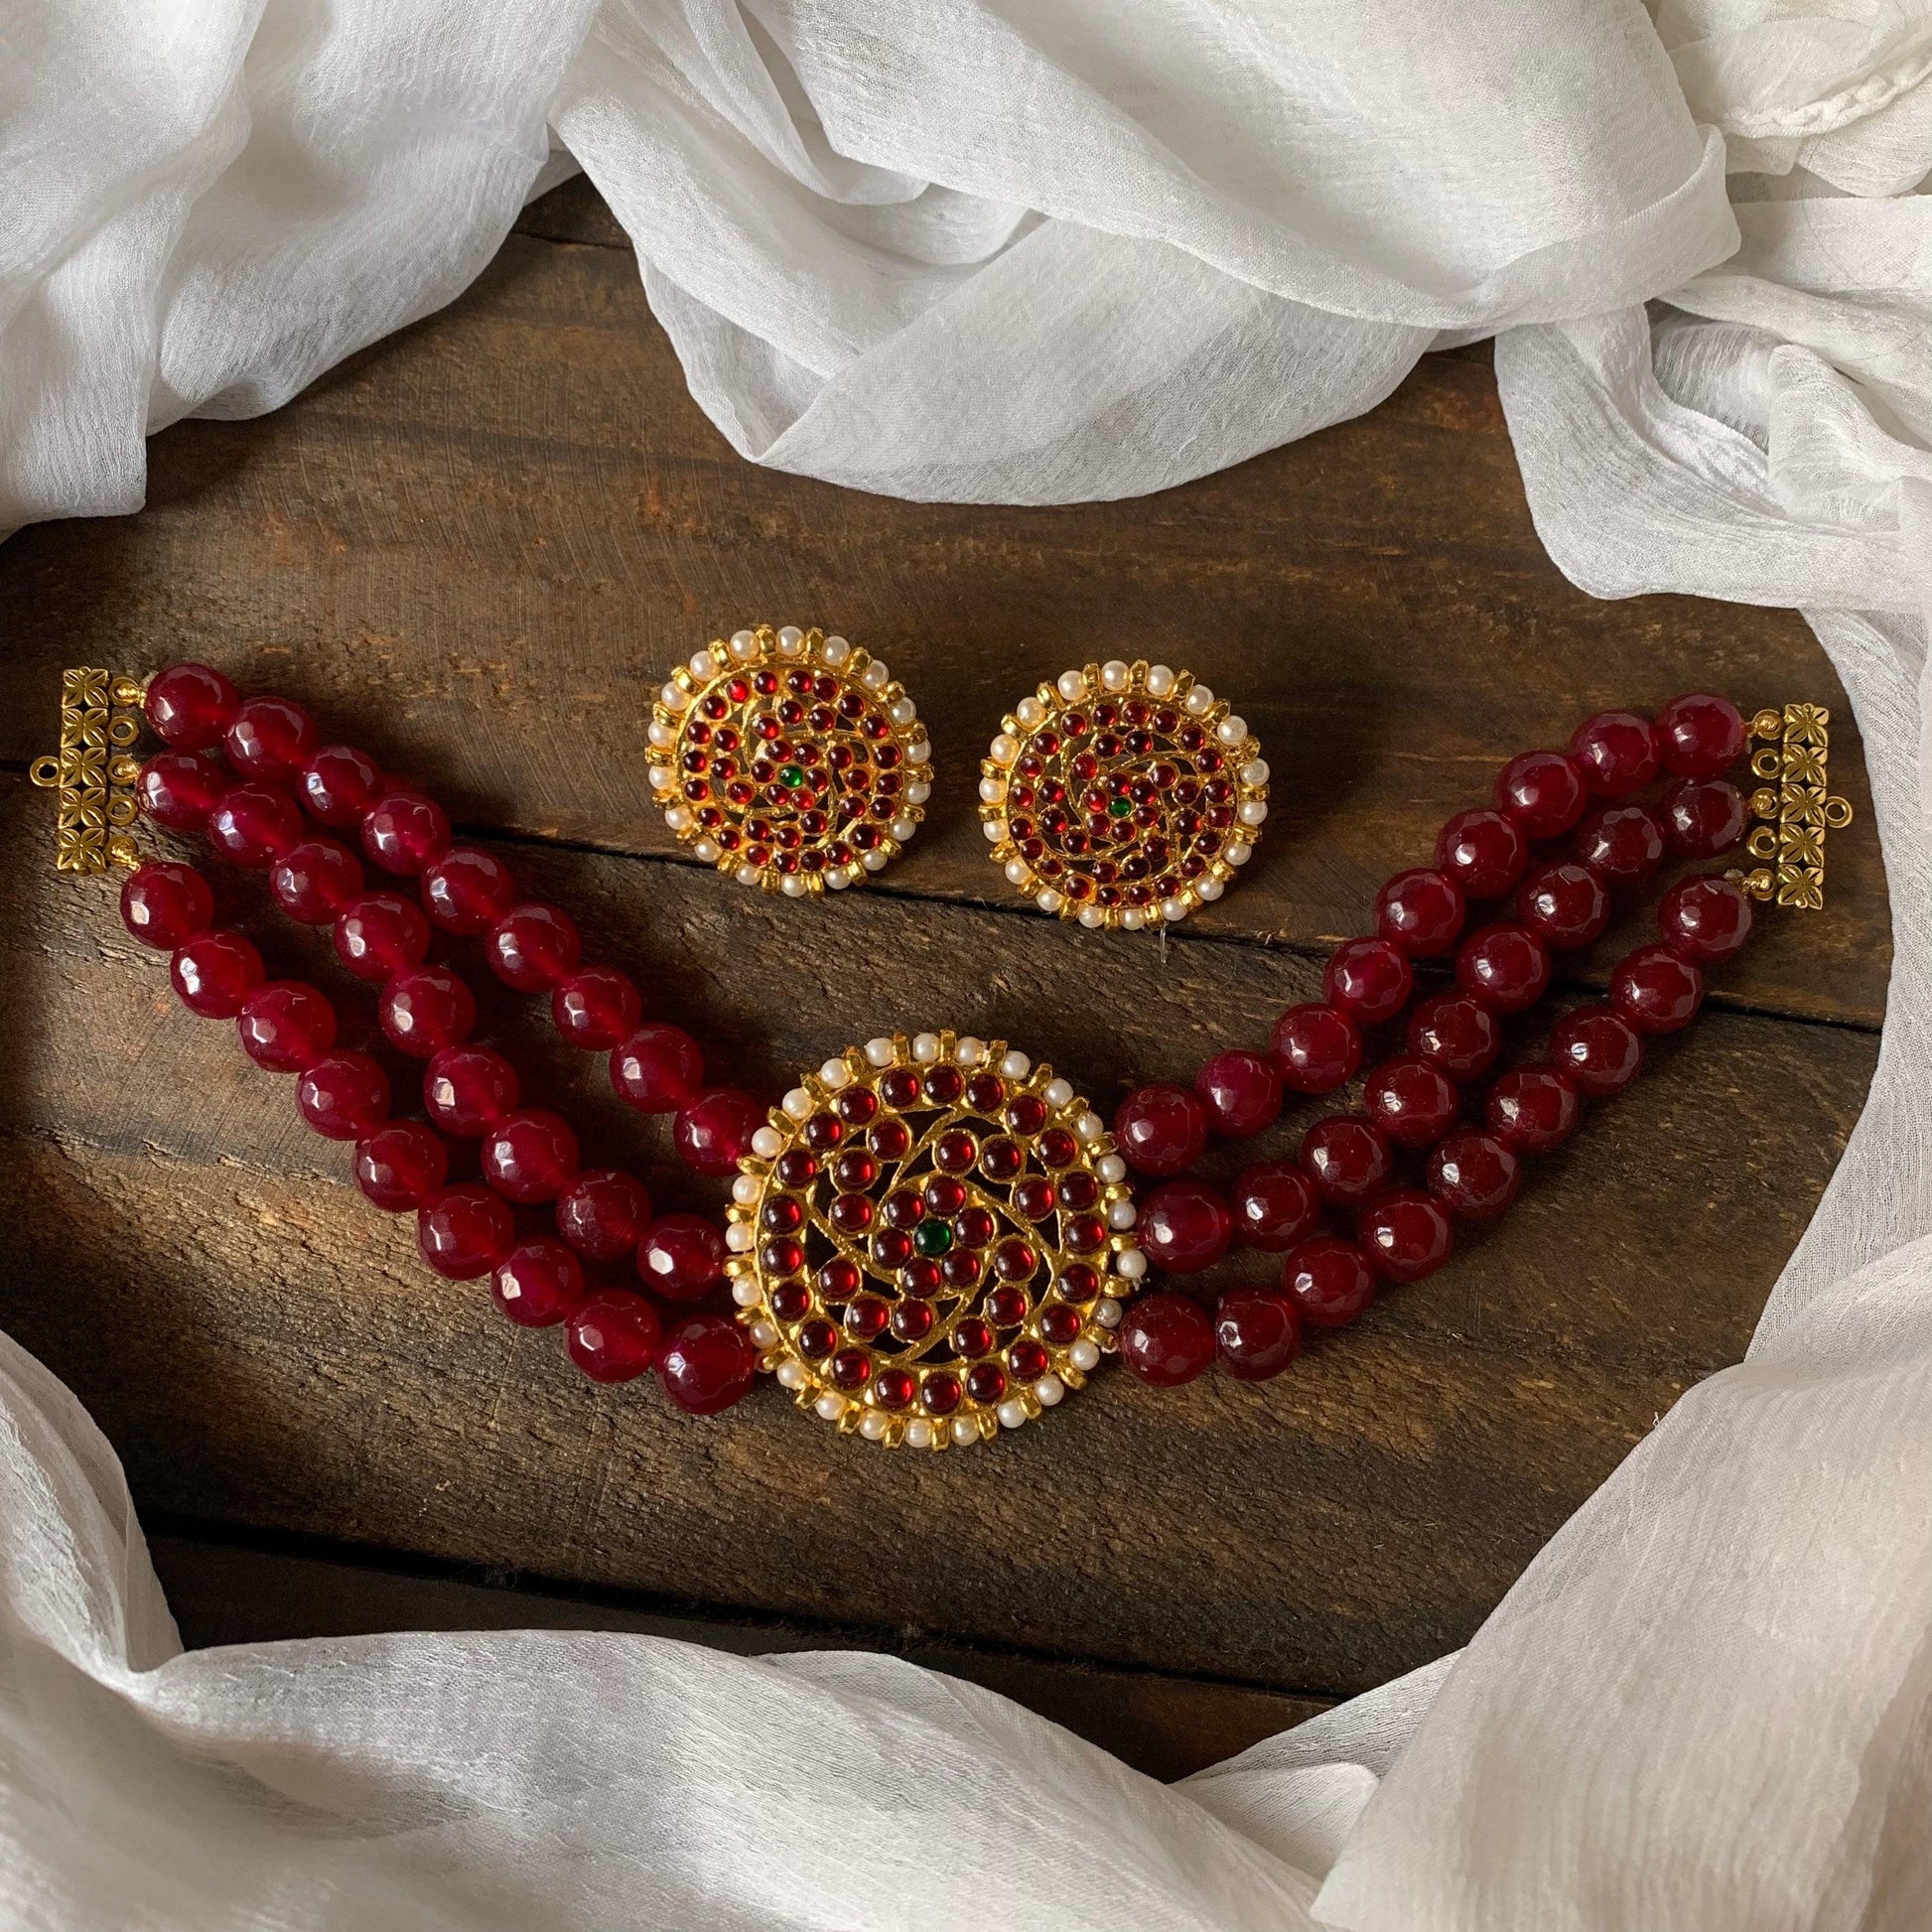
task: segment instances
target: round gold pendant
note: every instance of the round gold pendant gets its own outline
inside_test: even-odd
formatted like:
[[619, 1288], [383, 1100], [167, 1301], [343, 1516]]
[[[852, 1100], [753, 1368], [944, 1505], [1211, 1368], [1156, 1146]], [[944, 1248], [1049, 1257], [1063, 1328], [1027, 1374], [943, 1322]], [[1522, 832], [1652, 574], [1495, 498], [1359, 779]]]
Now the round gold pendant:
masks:
[[1100, 1118], [1066, 1081], [1004, 1044], [944, 1033], [877, 1038], [827, 1061], [786, 1096], [740, 1165], [727, 1233], [733, 1296], [761, 1359], [801, 1407], [868, 1441], [930, 1450], [981, 1443], [1035, 1419], [1078, 1387], [1114, 1343], [1113, 1330], [1146, 1266], [1132, 1235], [1135, 1213], [1123, 1165]]

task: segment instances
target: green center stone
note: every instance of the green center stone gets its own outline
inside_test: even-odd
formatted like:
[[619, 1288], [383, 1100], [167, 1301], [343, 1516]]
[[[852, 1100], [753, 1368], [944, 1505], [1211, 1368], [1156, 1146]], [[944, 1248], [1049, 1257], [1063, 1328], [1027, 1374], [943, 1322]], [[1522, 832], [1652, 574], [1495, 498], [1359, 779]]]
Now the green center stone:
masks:
[[1130, 798], [1117, 796], [1110, 800], [1107, 808], [1110, 815], [1116, 818], [1121, 818], [1130, 814], [1133, 808]]
[[800, 764], [788, 763], [780, 767], [777, 775], [781, 783], [790, 788], [798, 788], [806, 782], [806, 772]]
[[929, 1259], [935, 1259], [947, 1253], [953, 1245], [954, 1237], [951, 1228], [944, 1222], [934, 1219], [927, 1219], [920, 1224], [914, 1233], [914, 1245], [920, 1255]]

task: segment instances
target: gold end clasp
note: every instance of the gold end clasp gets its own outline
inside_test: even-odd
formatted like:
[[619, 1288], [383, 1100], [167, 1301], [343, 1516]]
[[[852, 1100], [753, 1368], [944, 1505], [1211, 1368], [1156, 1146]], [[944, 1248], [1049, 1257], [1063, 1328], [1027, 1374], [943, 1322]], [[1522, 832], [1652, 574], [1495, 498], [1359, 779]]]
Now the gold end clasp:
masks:
[[129, 832], [139, 813], [134, 789], [141, 768], [129, 750], [139, 739], [145, 685], [99, 668], [81, 667], [65, 671], [62, 689], [59, 753], [36, 759], [28, 769], [34, 785], [59, 790], [55, 867], [62, 872], [100, 874], [111, 864], [131, 869], [142, 862]]
[[1847, 799], [1830, 794], [1828, 769], [1830, 713], [1826, 707], [1796, 703], [1762, 710], [1750, 722], [1751, 739], [1763, 742], [1750, 758], [1751, 774], [1762, 782], [1748, 802], [1757, 823], [1746, 841], [1750, 856], [1765, 863], [1754, 870], [1728, 873], [1752, 898], [1805, 909], [1822, 909], [1825, 892], [1825, 848], [1827, 832], [1849, 826], [1855, 813]]

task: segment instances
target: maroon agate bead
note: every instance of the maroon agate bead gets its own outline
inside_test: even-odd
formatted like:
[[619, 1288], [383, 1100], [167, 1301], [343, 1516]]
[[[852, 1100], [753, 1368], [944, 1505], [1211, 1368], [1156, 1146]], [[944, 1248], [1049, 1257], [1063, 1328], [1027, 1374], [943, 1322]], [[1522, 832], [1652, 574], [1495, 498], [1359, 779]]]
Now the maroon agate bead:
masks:
[[1225, 1138], [1247, 1138], [1266, 1129], [1279, 1117], [1282, 1104], [1282, 1081], [1279, 1069], [1270, 1056], [1233, 1048], [1207, 1060], [1196, 1075], [1195, 1088], [1207, 1108], [1211, 1129]]
[[210, 748], [220, 742], [241, 701], [235, 686], [222, 674], [201, 663], [184, 662], [163, 669], [148, 685], [143, 706], [151, 728], [175, 751], [190, 752]]
[[537, 1327], [554, 1325], [566, 1319], [583, 1302], [585, 1288], [583, 1270], [577, 1255], [560, 1241], [539, 1237], [521, 1242], [494, 1269], [491, 1282], [491, 1297], [500, 1312], [519, 1325]]
[[393, 1121], [379, 1127], [358, 1142], [354, 1165], [355, 1181], [366, 1197], [381, 1209], [393, 1212], [418, 1209], [447, 1182], [449, 1151], [441, 1138], [425, 1125], [412, 1121]]
[[1328, 1004], [1346, 1013], [1361, 1025], [1374, 1025], [1395, 1016], [1408, 1001], [1413, 987], [1413, 972], [1407, 955], [1388, 939], [1377, 937], [1348, 940], [1333, 951], [1324, 970], [1323, 991]]
[[171, 977], [178, 996], [186, 1007], [204, 1018], [234, 1019], [264, 979], [264, 967], [258, 951], [244, 936], [223, 928], [195, 934], [174, 953], [171, 963]]
[[712, 1293], [724, 1280], [728, 1252], [722, 1230], [710, 1220], [689, 1212], [662, 1215], [648, 1225], [638, 1245], [635, 1265], [639, 1277], [663, 1300], [678, 1304], [697, 1303]]
[[304, 765], [298, 788], [304, 808], [318, 821], [336, 828], [355, 824], [381, 796], [384, 781], [378, 764], [366, 754], [350, 746], [337, 745], [319, 749]]
[[1469, 808], [1449, 819], [1439, 836], [1435, 857], [1437, 867], [1471, 900], [1499, 897], [1517, 884], [1528, 862], [1529, 846], [1523, 830], [1513, 819], [1490, 807]]
[[1594, 795], [1615, 799], [1625, 797], [1644, 788], [1655, 778], [1659, 759], [1649, 721], [1627, 711], [1605, 711], [1587, 720], [1574, 733], [1569, 750]]
[[1137, 1298], [1128, 1309], [1118, 1330], [1120, 1353], [1127, 1367], [1141, 1380], [1160, 1389], [1179, 1386], [1196, 1378], [1212, 1362], [1215, 1352], [1215, 1329], [1205, 1310], [1188, 1296], [1174, 1292], [1159, 1292]]
[[1552, 1067], [1533, 1065], [1509, 1070], [1494, 1084], [1487, 1099], [1486, 1117], [1489, 1129], [1512, 1153], [1543, 1153], [1561, 1144], [1575, 1130], [1581, 1110], [1577, 1092], [1565, 1076]]
[[1392, 877], [1383, 888], [1376, 901], [1378, 933], [1413, 959], [1435, 957], [1448, 949], [1462, 928], [1466, 912], [1464, 897], [1440, 871], [1415, 868]]
[[651, 1220], [651, 1204], [647, 1190], [633, 1175], [619, 1170], [594, 1170], [580, 1173], [558, 1196], [554, 1215], [559, 1236], [587, 1260], [609, 1263], [633, 1254]]
[[673, 1111], [698, 1094], [704, 1079], [704, 1058], [697, 1041], [679, 1028], [662, 1022], [646, 1022], [611, 1052], [609, 1074], [615, 1091], [635, 1109], [652, 1113]]
[[1627, 803], [1597, 807], [1580, 824], [1573, 846], [1574, 857], [1613, 887], [1629, 890], [1641, 885], [1662, 865], [1666, 844], [1664, 829], [1651, 812], [1641, 805]]
[[1516, 919], [1536, 933], [1551, 950], [1574, 950], [1587, 945], [1602, 933], [1609, 919], [1609, 897], [1601, 880], [1586, 866], [1569, 861], [1543, 866], [1525, 880], [1516, 902]]
[[125, 880], [120, 894], [120, 912], [126, 929], [140, 942], [156, 949], [173, 951], [209, 926], [213, 911], [213, 895], [206, 879], [190, 866], [166, 862], [146, 862]]
[[1459, 1111], [1459, 1096], [1453, 1083], [1439, 1069], [1418, 1058], [1400, 1057], [1385, 1061], [1367, 1076], [1361, 1105], [1369, 1120], [1396, 1146], [1413, 1150], [1432, 1145], [1448, 1131]]
[[426, 1200], [417, 1214], [419, 1252], [431, 1268], [448, 1279], [469, 1280], [487, 1274], [508, 1254], [515, 1242], [514, 1219], [509, 1205], [484, 1185], [468, 1183], [441, 1189]]
[[1659, 810], [1672, 852], [1680, 857], [1699, 860], [1714, 859], [1734, 846], [1743, 834], [1746, 818], [1745, 800], [1737, 787], [1724, 780], [1693, 781], [1685, 779], [1665, 791]]
[[1699, 967], [1664, 944], [1654, 944], [1631, 950], [1613, 969], [1610, 986], [1610, 1002], [1638, 1035], [1661, 1035], [1681, 1030], [1695, 1018], [1704, 998], [1704, 977]]
[[1449, 1215], [1433, 1195], [1417, 1189], [1402, 1189], [1385, 1194], [1358, 1217], [1354, 1240], [1375, 1273], [1384, 1280], [1403, 1284], [1418, 1281], [1439, 1270], [1449, 1257], [1454, 1242]]
[[294, 783], [314, 750], [317, 733], [313, 719], [303, 707], [273, 695], [252, 697], [239, 704], [225, 733], [225, 750], [232, 767], [252, 778], [277, 785]]
[[742, 1090], [716, 1086], [698, 1093], [679, 1109], [673, 1122], [673, 1141], [679, 1157], [696, 1173], [720, 1176], [733, 1173], [750, 1148], [752, 1137], [764, 1122], [766, 1111], [755, 1096]]
[[1494, 1135], [1474, 1130], [1463, 1130], [1447, 1137], [1434, 1151], [1427, 1166], [1427, 1181], [1430, 1191], [1455, 1218], [1475, 1224], [1498, 1217], [1515, 1199], [1521, 1183], [1521, 1169], [1515, 1153]]
[[1346, 1083], [1358, 1068], [1364, 1050], [1359, 1030], [1348, 1016], [1323, 1002], [1303, 1004], [1287, 1010], [1277, 1022], [1270, 1044], [1285, 1087], [1304, 1094], [1326, 1093]]
[[1497, 921], [1472, 934], [1458, 951], [1456, 970], [1457, 983], [1492, 1013], [1507, 1015], [1525, 1011], [1541, 998], [1552, 978], [1549, 948], [1541, 934], [1517, 923]]
[[398, 973], [420, 964], [426, 955], [430, 934], [427, 920], [418, 906], [391, 894], [374, 894], [356, 899], [338, 914], [334, 929], [335, 948], [341, 961], [357, 979], [380, 984]]
[[501, 1055], [488, 1048], [467, 1045], [445, 1049], [431, 1058], [425, 1073], [423, 1090], [425, 1105], [433, 1121], [446, 1132], [461, 1138], [480, 1138], [510, 1113], [518, 1099], [518, 1081], [513, 1068]]
[[1301, 1165], [1324, 1199], [1343, 1205], [1362, 1205], [1387, 1185], [1393, 1167], [1393, 1157], [1389, 1141], [1379, 1129], [1361, 1117], [1336, 1115], [1315, 1122], [1306, 1133], [1301, 1150]]
[[1732, 882], [1714, 876], [1684, 880], [1666, 895], [1659, 908], [1658, 923], [1666, 943], [1682, 956], [1702, 964], [1716, 963], [1733, 956], [1748, 942], [1754, 917], [1749, 897]]
[[576, 1175], [579, 1160], [577, 1135], [560, 1115], [545, 1109], [522, 1109], [506, 1116], [483, 1138], [480, 1156], [483, 1179], [507, 1200], [526, 1205], [554, 1200]]
[[360, 819], [360, 840], [367, 858], [387, 872], [404, 877], [416, 877], [449, 850], [451, 835], [448, 819], [440, 806], [422, 794], [408, 790], [387, 791]]
[[1591, 1006], [1575, 1010], [1560, 1021], [1552, 1032], [1549, 1051], [1551, 1060], [1580, 1093], [1592, 1099], [1609, 1098], [1623, 1091], [1641, 1070], [1642, 1046], [1638, 1035], [1611, 1007]]
[[1285, 1371], [1299, 1351], [1302, 1331], [1301, 1312], [1292, 1297], [1284, 1289], [1264, 1286], [1242, 1286], [1227, 1291], [1218, 1299], [1214, 1318], [1216, 1358], [1222, 1371], [1244, 1382], [1266, 1380]]
[[1550, 840], [1561, 836], [1575, 825], [1585, 809], [1588, 794], [1584, 774], [1570, 758], [1553, 751], [1532, 751], [1510, 760], [1498, 774], [1495, 787], [1496, 804], [1531, 840]]
[[211, 759], [198, 754], [169, 752], [148, 759], [141, 767], [137, 787], [141, 808], [154, 823], [173, 831], [188, 833], [204, 831], [209, 816], [232, 780]]
[[1296, 1165], [1283, 1161], [1270, 1161], [1251, 1166], [1237, 1179], [1230, 1202], [1235, 1234], [1245, 1245], [1267, 1252], [1285, 1253], [1311, 1234], [1319, 1216], [1320, 1200], [1312, 1181]]
[[1674, 776], [1695, 781], [1715, 778], [1743, 755], [1747, 738], [1745, 722], [1737, 708], [1725, 698], [1715, 694], [1690, 694], [1673, 699], [1653, 721], [1653, 736], [1661, 762]]
[[385, 984], [378, 1002], [378, 1020], [384, 1035], [402, 1052], [426, 1060], [446, 1048], [464, 1043], [474, 1028], [478, 1011], [473, 993], [460, 975], [442, 966], [421, 966], [398, 973]]
[[717, 1314], [704, 1313], [687, 1317], [666, 1333], [657, 1365], [659, 1381], [669, 1399], [685, 1413], [701, 1416], [716, 1414], [738, 1402], [751, 1389], [757, 1365], [756, 1354], [748, 1338], [733, 1320]]
[[297, 1084], [297, 1105], [305, 1120], [317, 1133], [334, 1140], [358, 1140], [386, 1121], [390, 1106], [390, 1085], [386, 1072], [370, 1055], [349, 1048], [324, 1054], [304, 1070]]
[[1441, 993], [1422, 1003], [1411, 1017], [1407, 1031], [1409, 1052], [1455, 1083], [1465, 1083], [1481, 1075], [1493, 1062], [1501, 1046], [1500, 1029], [1489, 1005], [1467, 992]]
[[206, 827], [211, 845], [233, 864], [250, 869], [263, 869], [300, 842], [303, 826], [300, 811], [289, 793], [265, 784], [230, 785], [215, 804]]
[[513, 906], [495, 922], [484, 945], [487, 962], [498, 979], [520, 992], [550, 991], [575, 970], [582, 950], [577, 927], [567, 914], [554, 905], [532, 901]]
[[515, 898], [515, 882], [508, 868], [492, 854], [476, 848], [454, 847], [424, 869], [419, 880], [423, 905], [431, 922], [442, 930], [461, 936], [476, 936], [488, 930], [508, 909]]
[[1368, 1306], [1374, 1291], [1374, 1275], [1363, 1252], [1354, 1242], [1331, 1236], [1321, 1236], [1307, 1242], [1290, 1254], [1285, 1265], [1283, 1287], [1294, 1302], [1305, 1325], [1325, 1328], [1339, 1327], [1355, 1320]]
[[1142, 1203], [1138, 1227], [1139, 1244], [1156, 1266], [1171, 1274], [1192, 1274], [1211, 1266], [1225, 1254], [1234, 1230], [1230, 1206], [1214, 1187], [1188, 1176], [1167, 1181], [1150, 1192]]
[[364, 877], [359, 863], [347, 848], [331, 838], [303, 840], [278, 857], [270, 869], [269, 881], [272, 894], [284, 911], [300, 922], [319, 925], [333, 922], [361, 893]]
[[1175, 1173], [1192, 1164], [1206, 1145], [1209, 1123], [1208, 1108], [1198, 1094], [1171, 1083], [1150, 1083], [1131, 1092], [1116, 1111], [1113, 1132], [1118, 1151], [1129, 1166], [1144, 1174], [1160, 1176]]
[[248, 997], [236, 1018], [241, 1046], [257, 1064], [269, 1070], [301, 1073], [328, 1052], [336, 1037], [337, 1012], [324, 994], [307, 983], [292, 979], [267, 982]]
[[637, 1027], [642, 1008], [641, 996], [629, 977], [613, 967], [595, 965], [581, 968], [558, 984], [552, 994], [551, 1013], [558, 1032], [569, 1043], [587, 1050], [606, 1050], [620, 1045]]
[[609, 1385], [635, 1379], [649, 1369], [658, 1356], [661, 1340], [661, 1322], [655, 1310], [643, 1296], [625, 1290], [604, 1289], [589, 1296], [566, 1316], [566, 1349], [572, 1361], [589, 1379]]

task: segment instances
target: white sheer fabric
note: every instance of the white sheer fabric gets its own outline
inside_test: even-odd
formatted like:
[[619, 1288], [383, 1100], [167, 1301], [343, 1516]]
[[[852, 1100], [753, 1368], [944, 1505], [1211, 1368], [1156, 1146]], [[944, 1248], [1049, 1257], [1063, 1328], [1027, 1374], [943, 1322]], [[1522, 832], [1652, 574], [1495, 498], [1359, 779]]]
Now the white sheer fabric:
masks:
[[1, 21], [0, 524], [139, 505], [143, 432], [182, 414], [273, 408], [341, 355], [450, 299], [487, 258], [558, 144], [591, 173], [628, 230], [699, 402], [746, 456], [863, 487], [918, 496], [1043, 501], [1157, 489], [1373, 405], [1435, 338], [1499, 332], [1497, 374], [1541, 534], [1563, 570], [1599, 597], [1662, 589], [1806, 609], [1852, 695], [1865, 740], [1891, 888], [1897, 956], [1877, 1082], [1850, 1150], [1742, 1363], [1693, 1390], [1547, 1549], [1466, 1651], [1166, 1790], [989, 1694], [877, 1657], [744, 1660], [627, 1636], [418, 1636], [180, 1654], [111, 1454], [67, 1393], [19, 1350], [0, 1344], [0, 1907], [25, 1927], [874, 1928], [927, 1926], [1753, 1932], [1924, 1926], [1932, 1899], [1932, 886], [1923, 693], [1932, 567], [1932, 26], [1929, 0], [1668, 0], [1655, 19], [1617, 0], [1446, 9], [1400, 0], [1270, 8], [1255, 1], [854, 0], [470, 6], [312, 0], [168, 7], [19, 0]]

